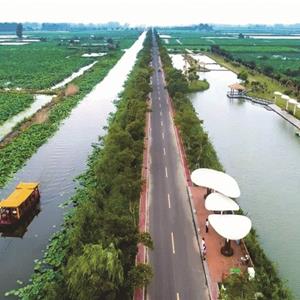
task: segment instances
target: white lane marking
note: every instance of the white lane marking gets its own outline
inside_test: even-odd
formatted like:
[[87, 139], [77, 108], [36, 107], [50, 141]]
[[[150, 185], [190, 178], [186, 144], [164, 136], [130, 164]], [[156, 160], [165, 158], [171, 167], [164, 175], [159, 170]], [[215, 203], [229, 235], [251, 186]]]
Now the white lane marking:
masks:
[[172, 251], [174, 255], [175, 253], [175, 247], [174, 240], [174, 236], [173, 232], [171, 232], [171, 236], [172, 246]]
[[160, 101], [160, 96], [158, 96], [158, 100]]
[[162, 139], [164, 139], [164, 133], [162, 133]]
[[161, 108], [161, 103], [159, 103], [159, 107]]
[[163, 150], [164, 156], [166, 156], [166, 151], [164, 147]]
[[162, 116], [162, 111], [160, 111], [160, 116]]
[[168, 177], [168, 171], [166, 166], [165, 168], [165, 175], [167, 179]]
[[163, 128], [163, 121], [161, 121], [161, 125]]
[[178, 292], [176, 295], [176, 300], [180, 300], [180, 297]]
[[170, 194], [168, 192], [168, 207], [171, 208]]

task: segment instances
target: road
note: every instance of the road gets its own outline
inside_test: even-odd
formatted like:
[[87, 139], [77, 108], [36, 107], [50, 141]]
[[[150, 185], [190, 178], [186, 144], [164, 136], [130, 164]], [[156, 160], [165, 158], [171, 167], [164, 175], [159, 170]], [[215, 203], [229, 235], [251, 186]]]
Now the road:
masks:
[[162, 74], [159, 70], [159, 55], [156, 41], [153, 36], [152, 59], [152, 64], [155, 70], [152, 77], [152, 103], [150, 143], [150, 173], [149, 196], [149, 229], [154, 242], [154, 250], [150, 252], [149, 259], [154, 271], [154, 278], [148, 289], [147, 300], [180, 300], [209, 299], [204, 273], [192, 221], [192, 217], [187, 194], [183, 166], [181, 162], [171, 118], [171, 109], [168, 102], [168, 95], [165, 89]]

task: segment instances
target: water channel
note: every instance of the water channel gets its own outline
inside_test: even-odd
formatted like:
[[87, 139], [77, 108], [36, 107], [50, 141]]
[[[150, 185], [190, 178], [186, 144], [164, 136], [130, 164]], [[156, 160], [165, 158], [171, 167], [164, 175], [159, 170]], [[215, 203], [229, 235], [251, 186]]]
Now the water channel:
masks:
[[131, 48], [127, 50], [119, 61], [108, 74], [82, 101], [72, 112], [69, 118], [65, 120], [57, 133], [45, 144], [39, 150], [0, 192], [0, 197], [4, 198], [13, 191], [19, 181], [40, 181], [41, 203], [41, 212], [35, 217], [22, 238], [0, 237], [0, 263], [1, 269], [0, 292], [0, 299], [3, 299], [4, 292], [16, 287], [16, 279], [26, 282], [33, 271], [34, 259], [40, 258], [51, 234], [58, 230], [63, 218], [64, 210], [58, 206], [69, 198], [74, 192], [76, 185], [73, 179], [85, 170], [87, 157], [92, 152], [92, 143], [97, 142], [99, 136], [105, 133], [103, 126], [107, 125], [107, 116], [116, 109], [113, 102], [121, 91], [124, 83], [135, 62], [137, 54], [141, 49], [145, 36], [144, 32]]
[[[277, 266], [283, 280], [288, 280], [288, 285], [294, 294], [296, 299], [300, 299], [300, 285], [299, 274], [300, 258], [299, 254], [300, 238], [299, 230], [300, 226], [300, 205], [299, 201], [300, 187], [300, 138], [295, 135], [295, 128], [275, 113], [267, 110], [262, 106], [243, 100], [229, 100], [226, 95], [228, 85], [237, 82], [237, 76], [229, 71], [214, 71], [200, 74], [201, 79], [206, 78], [210, 84], [209, 90], [191, 95], [191, 100], [200, 119], [204, 120], [204, 125], [213, 143], [221, 161], [227, 172], [236, 178], [241, 188], [241, 196], [238, 201], [245, 212], [247, 212], [259, 234], [261, 243], [268, 256]], [[181, 65], [180, 58], [176, 57], [173, 61], [175, 67]]]
[[40, 94], [42, 95], [34, 95], [34, 101], [30, 106], [30, 107], [21, 112], [14, 116], [9, 119], [0, 126], [0, 141], [8, 134], [9, 134], [18, 123], [22, 121], [26, 118], [28, 118], [35, 114], [37, 111], [51, 101], [53, 96], [48, 95], [44, 95]]

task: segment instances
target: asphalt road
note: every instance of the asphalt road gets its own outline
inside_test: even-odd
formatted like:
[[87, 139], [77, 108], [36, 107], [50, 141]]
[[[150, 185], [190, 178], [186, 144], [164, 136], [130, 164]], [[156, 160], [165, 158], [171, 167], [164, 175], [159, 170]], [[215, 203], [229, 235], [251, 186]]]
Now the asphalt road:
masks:
[[153, 38], [152, 57], [152, 64], [155, 70], [152, 77], [152, 103], [150, 145], [149, 225], [150, 232], [154, 241], [154, 250], [150, 252], [149, 257], [154, 273], [154, 278], [148, 289], [147, 299], [154, 300], [180, 300], [209, 299], [204, 273], [192, 221], [192, 216], [188, 200], [185, 177], [177, 146], [170, 113], [170, 108], [167, 101], [167, 90], [165, 90], [161, 72], [159, 72], [159, 56], [156, 42]]

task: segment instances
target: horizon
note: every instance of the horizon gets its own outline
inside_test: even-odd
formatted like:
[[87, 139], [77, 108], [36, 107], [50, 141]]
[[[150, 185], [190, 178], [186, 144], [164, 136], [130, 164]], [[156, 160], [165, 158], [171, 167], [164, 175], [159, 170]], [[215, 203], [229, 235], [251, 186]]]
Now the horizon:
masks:
[[[58, 0], [44, 0], [42, 3], [38, 0], [3, 0], [2, 4], [5, 9], [5, 15], [0, 16], [0, 22], [70, 23], [94, 23], [98, 24], [105, 23], [115, 20], [123, 24], [127, 23], [133, 26], [184, 26], [201, 23], [229, 25], [234, 24], [247, 25], [251, 24], [272, 25], [280, 24], [285, 25], [296, 24], [300, 22], [298, 15], [298, 4], [296, 0], [286, 0], [283, 6], [282, 1], [276, 0], [267, 0], [263, 2], [258, 0], [254, 0], [250, 3], [245, 0], [228, 0], [224, 1], [218, 0], [204, 0], [200, 2], [197, 0], [188, 0], [184, 2], [177, 0], [167, 0], [163, 1], [157, 0], [148, 1], [144, 0], [129, 0], [125, 2], [120, 0], [105, 0], [100, 2], [96, 0], [75, 1], [69, 0], [60, 1]], [[222, 4], [222, 10], [215, 9]]]

